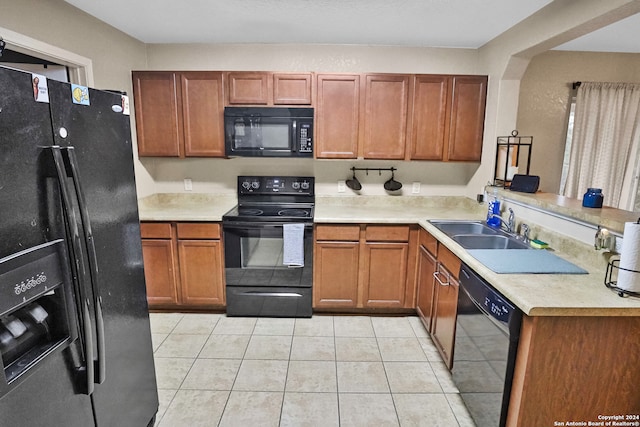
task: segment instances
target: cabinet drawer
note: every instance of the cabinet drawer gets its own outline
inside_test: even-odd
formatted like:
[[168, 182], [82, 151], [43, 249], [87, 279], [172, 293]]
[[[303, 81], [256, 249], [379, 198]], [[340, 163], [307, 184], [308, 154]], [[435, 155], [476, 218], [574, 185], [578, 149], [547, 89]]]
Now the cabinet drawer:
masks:
[[316, 225], [316, 240], [321, 241], [359, 241], [360, 226], [358, 225]]
[[171, 239], [171, 223], [155, 222], [143, 222], [140, 224], [141, 228], [141, 238], [158, 239]]
[[457, 279], [459, 274], [461, 263], [460, 259], [447, 248], [443, 245], [439, 245], [438, 254], [438, 261], [443, 264], [448, 271]]
[[220, 224], [216, 223], [177, 223], [177, 233], [178, 239], [220, 239]]
[[420, 245], [424, 247], [427, 251], [435, 257], [437, 255], [438, 243], [437, 239], [428, 232], [421, 228], [420, 235]]
[[408, 242], [409, 238], [409, 226], [400, 226], [378, 225], [370, 225], [366, 227], [366, 241], [378, 241], [383, 242], [387, 241], [400, 242]]

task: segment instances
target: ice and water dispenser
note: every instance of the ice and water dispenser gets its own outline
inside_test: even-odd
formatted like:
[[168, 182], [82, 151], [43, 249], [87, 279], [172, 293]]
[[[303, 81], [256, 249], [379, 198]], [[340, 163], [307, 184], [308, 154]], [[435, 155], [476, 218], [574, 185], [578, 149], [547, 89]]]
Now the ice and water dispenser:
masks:
[[75, 305], [73, 301], [65, 246], [63, 240], [55, 240], [0, 259], [0, 397], [7, 393], [53, 352], [64, 348], [78, 336], [74, 322]]

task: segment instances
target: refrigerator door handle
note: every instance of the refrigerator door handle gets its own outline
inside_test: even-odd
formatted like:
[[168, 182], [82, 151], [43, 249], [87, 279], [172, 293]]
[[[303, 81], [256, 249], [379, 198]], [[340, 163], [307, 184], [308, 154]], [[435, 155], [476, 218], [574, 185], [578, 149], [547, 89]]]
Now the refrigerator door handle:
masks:
[[83, 332], [83, 336], [85, 361], [85, 366], [77, 370], [85, 376], [87, 388], [86, 391], [87, 395], [91, 395], [95, 387], [95, 369], [93, 359], [93, 340], [90, 311], [89, 307], [90, 303], [82, 283], [87, 274], [84, 270], [84, 264], [76, 258], [83, 255], [79, 232], [78, 224], [66, 181], [66, 176], [63, 157], [59, 146], [51, 146], [56, 171], [60, 186], [65, 215], [70, 228], [73, 251], [76, 255], [73, 262], [76, 279], [78, 283], [78, 296], [81, 302], [82, 307], [81, 314], [81, 324]]
[[74, 147], [70, 146], [65, 148], [69, 161], [71, 172], [71, 177], [73, 181], [84, 231], [84, 239], [87, 250], [90, 272], [90, 280], [94, 298], [94, 302], [96, 321], [96, 328], [97, 350], [98, 353], [96, 371], [96, 383], [101, 384], [104, 382], [106, 374], [105, 353], [105, 343], [104, 320], [102, 308], [102, 301], [97, 284], [99, 275], [97, 257], [90, 219], [84, 195], [79, 178], [78, 165]]

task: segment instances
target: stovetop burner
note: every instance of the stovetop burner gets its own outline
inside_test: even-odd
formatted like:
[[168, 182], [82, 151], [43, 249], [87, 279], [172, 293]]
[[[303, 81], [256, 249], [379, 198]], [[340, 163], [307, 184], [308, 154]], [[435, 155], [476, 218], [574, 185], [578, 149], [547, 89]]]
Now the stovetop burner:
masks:
[[308, 217], [310, 214], [310, 210], [298, 209], [283, 209], [277, 212], [278, 216], [291, 217]]
[[242, 208], [238, 211], [241, 215], [250, 216], [262, 216], [264, 212], [263, 210], [255, 208]]
[[314, 177], [279, 177], [241, 176], [238, 179], [238, 205], [223, 216], [223, 221], [250, 222], [295, 222], [312, 223], [313, 215], [315, 201], [314, 192]]

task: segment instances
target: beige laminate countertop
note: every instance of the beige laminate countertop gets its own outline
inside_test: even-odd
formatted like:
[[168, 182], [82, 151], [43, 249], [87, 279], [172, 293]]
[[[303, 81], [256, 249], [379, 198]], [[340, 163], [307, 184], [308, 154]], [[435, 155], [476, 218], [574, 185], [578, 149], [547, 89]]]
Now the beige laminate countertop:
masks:
[[218, 222], [222, 220], [222, 216], [237, 204], [237, 198], [233, 196], [195, 193], [191, 194], [173, 193], [163, 193], [152, 195], [139, 200], [138, 204], [139, 208], [140, 221], [189, 221]]
[[[588, 275], [551, 274], [496, 274], [480, 263], [458, 244], [427, 221], [433, 219], [483, 219], [485, 207], [470, 199], [455, 197], [402, 197], [382, 196], [330, 197], [318, 196], [315, 202], [314, 223], [361, 223], [418, 224], [429, 232], [524, 312], [531, 316], [640, 316], [640, 298], [622, 298], [604, 286], [605, 267], [603, 263], [593, 262], [595, 252], [587, 245], [576, 242], [576, 253], [555, 252], [561, 257], [587, 270]], [[156, 194], [139, 201], [140, 219], [144, 221], [221, 221], [223, 215], [237, 203], [235, 196], [199, 194]]]

